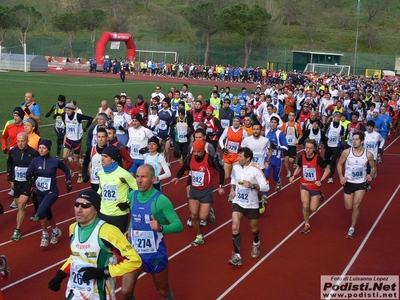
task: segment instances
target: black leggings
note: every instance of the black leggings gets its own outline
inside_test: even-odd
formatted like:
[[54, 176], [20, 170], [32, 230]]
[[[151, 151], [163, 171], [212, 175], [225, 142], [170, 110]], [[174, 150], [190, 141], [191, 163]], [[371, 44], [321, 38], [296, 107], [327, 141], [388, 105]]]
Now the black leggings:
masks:
[[341, 154], [341, 150], [340, 147], [326, 147], [325, 152], [325, 161], [327, 165], [330, 165], [330, 176], [328, 177], [332, 177], [335, 171], [336, 167], [336, 163]]
[[129, 213], [125, 215], [119, 216], [110, 216], [104, 215], [101, 213], [99, 213], [99, 218], [104, 221], [119, 228], [120, 230], [123, 234], [127, 231], [128, 227], [128, 220], [130, 215]]

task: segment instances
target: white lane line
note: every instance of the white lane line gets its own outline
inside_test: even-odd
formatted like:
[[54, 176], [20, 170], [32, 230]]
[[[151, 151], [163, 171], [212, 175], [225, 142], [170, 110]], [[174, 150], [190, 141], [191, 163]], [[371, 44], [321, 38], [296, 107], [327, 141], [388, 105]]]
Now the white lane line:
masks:
[[[357, 250], [340, 276], [340, 278], [343, 278], [343, 276], [346, 276], [348, 271], [352, 267], [371, 235], [375, 228], [378, 224], [384, 214], [391, 203], [395, 196], [398, 192], [400, 188], [400, 183], [384, 207], [365, 237]], [[330, 300], [333, 295], [338, 291], [331, 290], [329, 294], [329, 295], [326, 299], [326, 300]], [[341, 281], [343, 280], [338, 280], [335, 284], [336, 285], [340, 285]]]
[[[222, 299], [229, 293], [238, 285], [249, 275], [260, 265], [270, 256], [277, 250], [291, 237], [295, 234], [298, 234], [300, 230], [304, 223], [305, 222], [301, 222], [297, 227], [272, 249], [265, 255], [251, 268], [236, 281], [223, 293], [217, 298], [217, 300]], [[341, 187], [327, 200], [314, 212], [310, 215], [310, 219], [311, 218], [325, 205], [339, 193], [342, 189], [342, 187]]]

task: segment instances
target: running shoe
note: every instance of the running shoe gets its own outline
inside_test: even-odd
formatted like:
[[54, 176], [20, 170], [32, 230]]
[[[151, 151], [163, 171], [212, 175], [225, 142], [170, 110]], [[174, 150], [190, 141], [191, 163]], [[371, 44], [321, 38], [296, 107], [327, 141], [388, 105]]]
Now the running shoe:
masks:
[[21, 236], [21, 234], [20, 229], [15, 229], [13, 234], [11, 238], [11, 240], [16, 241], [20, 240]]
[[82, 174], [79, 174], [77, 181], [78, 184], [80, 184], [84, 182]]
[[228, 264], [237, 266], [241, 266], [242, 265], [242, 261], [241, 257], [239, 253], [233, 253], [230, 260], [229, 259]]
[[9, 195], [13, 197], [14, 195], [14, 190], [12, 189], [8, 192], [8, 196]]
[[365, 185], [366, 192], [370, 191], [372, 188], [369, 182], [366, 182]]
[[9, 207], [15, 209], [13, 208], [17, 208], [17, 205], [15, 197], [14, 199], [10, 205], [9, 206]]
[[275, 191], [278, 192], [282, 189], [282, 181], [281, 180], [279, 181], [278, 182], [275, 188]]
[[259, 203], [259, 213], [262, 214], [265, 212], [265, 204], [268, 204], [267, 199], [267, 195], [263, 195], [260, 202]]
[[293, 174], [289, 171], [287, 174], [286, 178], [290, 178], [292, 175]]
[[196, 239], [191, 243], [191, 246], [198, 246], [204, 244], [204, 237], [201, 235], [197, 236], [196, 235]]
[[35, 213], [30, 217], [30, 221], [37, 222], [35, 221], [39, 221], [39, 217], [37, 213]]
[[74, 172], [70, 169], [70, 172], [71, 178], [74, 176]]
[[187, 221], [187, 226], [192, 227], [192, 219], [190, 216]]
[[380, 156], [378, 156], [377, 162], [380, 163], [382, 163], [382, 157]]
[[296, 160], [293, 165], [293, 168], [296, 169], [298, 167], [297, 160]]
[[347, 239], [354, 239], [354, 238], [355, 233], [354, 235], [354, 229], [352, 228], [351, 227], [348, 231], [346, 238]]
[[208, 223], [211, 225], [215, 223], [216, 219], [214, 211], [214, 210], [211, 206], [210, 210]]
[[302, 234], [306, 234], [310, 232], [311, 228], [309, 224], [305, 224], [303, 228], [300, 232]]
[[183, 164], [183, 160], [184, 162], [182, 155], [179, 159], [179, 164]]
[[331, 176], [329, 179], [328, 177], [327, 183], [329, 184], [333, 184], [333, 179]]
[[199, 222], [200, 226], [204, 227], [207, 226], [208, 223], [206, 222], [208, 221], [200, 220], [200, 224]]
[[52, 244], [57, 244], [58, 242], [59, 237], [62, 235], [62, 231], [61, 230], [57, 228], [56, 230], [53, 230], [52, 235], [50, 242]]
[[257, 242], [259, 243], [254, 243], [253, 241], [253, 244], [251, 252], [251, 257], [254, 258], [258, 258], [260, 254], [260, 241]]
[[49, 237], [48, 233], [47, 235], [42, 234], [41, 239], [40, 247], [47, 247], [49, 244]]
[[0, 270], [0, 278], [3, 280], [7, 280], [9, 278], [10, 270], [9, 266], [8, 265], [8, 260], [6, 256], [5, 255], [1, 255], [0, 258], [1, 267]]

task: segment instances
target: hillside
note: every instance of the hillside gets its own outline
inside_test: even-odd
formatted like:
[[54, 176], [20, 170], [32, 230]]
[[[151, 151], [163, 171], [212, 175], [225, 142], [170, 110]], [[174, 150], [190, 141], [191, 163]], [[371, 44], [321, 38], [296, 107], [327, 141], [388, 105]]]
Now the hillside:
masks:
[[[191, 24], [188, 17], [195, 6], [206, 1], [182, 0], [62, 0], [58, 1], [40, 0], [26, 0], [22, 1], [4, 0], [3, 5], [14, 5], [20, 3], [33, 6], [42, 13], [43, 19], [28, 35], [27, 44], [29, 53], [58, 56], [70, 56], [67, 35], [55, 30], [51, 24], [52, 17], [63, 12], [76, 12], [83, 8], [90, 10], [94, 8], [103, 9], [107, 14], [107, 20], [96, 34], [97, 38], [103, 30], [109, 31], [130, 32], [134, 37], [137, 49], [146, 50], [178, 51], [180, 61], [200, 63], [204, 62], [205, 38], [197, 32], [197, 26]], [[345, 53], [342, 63], [353, 65], [358, 16], [357, 9], [357, 0], [267, 0], [253, 1], [222, 0], [214, 2], [216, 15], [225, 7], [244, 2], [250, 6], [256, 2], [267, 9], [272, 18], [265, 27], [265, 31], [262, 37], [254, 41], [249, 64], [265, 66], [267, 62], [273, 62], [276, 68], [290, 69], [292, 57], [292, 50], [303, 50]], [[400, 24], [398, 17], [400, 10], [400, 3], [396, 0], [360, 0], [357, 67], [367, 68], [393, 69], [395, 57], [400, 47], [400, 39], [393, 39]], [[237, 35], [218, 31], [211, 38], [209, 64], [224, 64], [243, 65], [244, 61], [243, 39]], [[92, 51], [88, 32], [81, 31], [76, 33], [73, 44], [76, 57], [92, 57]], [[2, 45], [18, 53], [19, 43], [16, 31], [9, 31]], [[170, 56], [143, 54], [137, 54], [136, 60], [151, 58], [157, 60], [171, 60]], [[124, 57], [124, 49], [107, 51], [111, 56]]]

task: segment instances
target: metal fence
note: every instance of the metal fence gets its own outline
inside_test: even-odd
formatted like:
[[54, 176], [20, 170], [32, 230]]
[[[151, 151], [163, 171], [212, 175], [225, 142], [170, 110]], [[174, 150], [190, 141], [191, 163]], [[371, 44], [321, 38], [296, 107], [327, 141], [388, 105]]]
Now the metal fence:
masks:
[[[254, 67], [257, 66], [264, 67], [273, 62], [274, 69], [279, 69], [292, 70], [292, 50], [303, 50], [344, 53], [341, 64], [351, 66], [351, 73], [360, 74], [365, 74], [365, 69], [373, 69], [394, 70], [396, 54], [390, 55], [374, 53], [357, 53], [356, 71], [353, 70], [354, 62], [354, 53], [341, 52], [334, 49], [294, 49], [270, 48], [264, 45], [253, 48], [250, 58], [249, 64]], [[152, 41], [148, 42], [140, 41], [135, 42], [137, 49], [159, 51], [172, 51], [178, 53], [178, 61], [188, 63], [203, 63], [204, 59], [205, 44], [193, 44], [175, 43]], [[28, 35], [27, 42], [27, 53], [44, 55], [56, 57], [58, 56], [67, 57], [71, 56], [67, 38], [48, 36], [38, 36]], [[239, 66], [244, 66], [244, 48], [240, 45], [229, 45], [225, 46], [212, 44], [211, 46], [208, 64], [212, 65], [217, 64]], [[89, 58], [94, 56], [91, 43], [88, 36], [87, 38], [76, 38], [73, 43], [74, 57]], [[23, 53], [17, 36], [8, 35], [3, 43], [3, 46], [15, 53]], [[107, 46], [106, 54], [110, 55], [110, 58], [124, 58], [126, 51], [123, 46], [117, 50], [112, 50]], [[148, 59], [145, 55], [141, 54], [140, 60]], [[161, 61], [163, 56], [159, 56]]]

